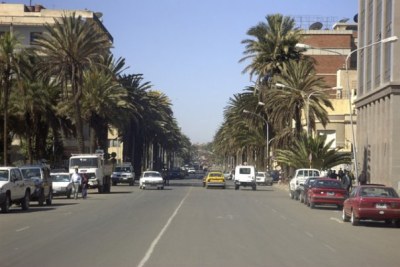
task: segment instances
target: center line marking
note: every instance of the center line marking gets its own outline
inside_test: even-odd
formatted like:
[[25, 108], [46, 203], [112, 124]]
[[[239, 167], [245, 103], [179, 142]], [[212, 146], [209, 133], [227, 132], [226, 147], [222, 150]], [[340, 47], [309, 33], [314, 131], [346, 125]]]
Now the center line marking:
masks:
[[145, 264], [150, 258], [153, 252], [155, 247], [158, 243], [161, 238], [171, 223], [173, 219], [177, 214], [182, 205], [189, 195], [192, 190], [192, 188], [190, 188], [190, 189], [186, 195], [182, 200], [176, 209], [162, 229], [156, 238], [154, 239], [146, 253], [144, 257], [140, 262], [138, 265], [138, 267], [143, 267]]
[[16, 232], [20, 232], [26, 230], [30, 228], [31, 227], [27, 226], [16, 230]]

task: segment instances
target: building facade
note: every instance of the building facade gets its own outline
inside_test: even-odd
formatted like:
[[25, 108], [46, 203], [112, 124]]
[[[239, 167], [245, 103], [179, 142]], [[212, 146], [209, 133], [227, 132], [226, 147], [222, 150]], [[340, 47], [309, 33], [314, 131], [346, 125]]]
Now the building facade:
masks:
[[[315, 60], [316, 75], [324, 78], [327, 87], [333, 89], [327, 91], [330, 97], [334, 110], [327, 109], [330, 122], [326, 127], [319, 123], [316, 126], [316, 134], [322, 134], [327, 136], [327, 141], [334, 140], [332, 148], [341, 147], [343, 152], [351, 152], [353, 148], [353, 133], [356, 129], [356, 118], [354, 102], [356, 95], [357, 82], [356, 67], [356, 54], [351, 52], [357, 49], [357, 40], [357, 24], [345, 22], [338, 22], [333, 25], [332, 29], [320, 29], [304, 30], [302, 33], [302, 43], [308, 46], [307, 50], [302, 53], [311, 57]], [[354, 164], [351, 166], [339, 166], [354, 171]], [[346, 60], [348, 55], [350, 55], [347, 65], [347, 72], [346, 69]]]
[[[355, 103], [358, 115], [357, 140], [357, 153], [359, 168], [365, 171], [370, 183], [384, 183], [400, 190], [400, 139], [398, 135], [400, 131], [400, 42], [379, 43], [379, 41], [392, 36], [400, 36], [400, 2], [391, 0], [359, 0], [359, 14], [358, 18], [359, 28], [359, 44], [358, 59], [358, 95]], [[376, 45], [370, 45], [376, 42]]]

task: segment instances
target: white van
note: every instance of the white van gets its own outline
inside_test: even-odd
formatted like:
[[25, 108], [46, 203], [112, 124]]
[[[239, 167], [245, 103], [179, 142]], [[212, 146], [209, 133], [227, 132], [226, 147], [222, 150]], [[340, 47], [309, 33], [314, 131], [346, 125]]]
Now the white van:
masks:
[[235, 174], [234, 178], [235, 190], [237, 190], [242, 186], [246, 187], [251, 185], [252, 189], [252, 190], [256, 190], [256, 171], [257, 173], [255, 166], [247, 165], [237, 165], [235, 169]]

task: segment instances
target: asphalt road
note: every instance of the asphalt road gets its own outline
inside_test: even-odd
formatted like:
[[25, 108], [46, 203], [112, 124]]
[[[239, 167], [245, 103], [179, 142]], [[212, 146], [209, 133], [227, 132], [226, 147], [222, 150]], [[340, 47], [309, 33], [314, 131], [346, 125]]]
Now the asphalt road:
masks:
[[202, 266], [297, 266], [364, 266], [400, 266], [399, 242], [400, 229], [380, 223], [369, 222], [357, 227], [341, 222], [341, 212], [333, 208], [319, 208], [312, 210], [296, 201], [290, 199], [286, 191], [276, 185], [259, 187], [256, 192], [245, 188], [235, 191], [232, 185], [225, 189], [204, 189], [199, 179], [183, 180], [172, 180], [166, 190], [141, 190], [136, 186], [113, 186], [111, 194], [98, 194], [93, 191], [86, 200], [78, 199], [55, 198], [52, 206], [39, 207], [33, 203], [29, 211], [23, 212], [15, 206], [10, 214], [0, 214], [0, 266], [28, 266], [32, 267], [57, 266]]

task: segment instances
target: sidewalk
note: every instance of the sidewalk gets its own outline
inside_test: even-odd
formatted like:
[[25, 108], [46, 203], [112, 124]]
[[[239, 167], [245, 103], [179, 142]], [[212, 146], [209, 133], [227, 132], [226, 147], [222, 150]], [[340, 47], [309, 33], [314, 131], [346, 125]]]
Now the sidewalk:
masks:
[[289, 185], [288, 183], [284, 183], [279, 181], [279, 182], [273, 184], [273, 187], [280, 189], [280, 190], [289, 191]]

